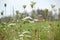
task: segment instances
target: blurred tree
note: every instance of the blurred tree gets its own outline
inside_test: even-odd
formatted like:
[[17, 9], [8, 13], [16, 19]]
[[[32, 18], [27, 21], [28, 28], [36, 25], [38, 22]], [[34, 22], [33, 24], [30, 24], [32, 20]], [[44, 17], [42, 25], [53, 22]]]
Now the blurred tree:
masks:
[[53, 11], [49, 11], [49, 21], [53, 21], [54, 19], [52, 12]]
[[37, 9], [37, 13], [38, 15], [42, 15], [43, 18], [46, 19], [45, 17], [45, 13], [44, 10], [40, 9]]
[[6, 23], [8, 23], [12, 21], [12, 17], [8, 16], [9, 17], [5, 17], [1, 18], [1, 22]]
[[32, 10], [31, 17], [34, 18], [36, 17], [35, 12], [35, 10], [33, 10], [34, 6], [36, 3], [36, 2], [31, 1], [30, 8], [31, 6]]
[[[52, 15], [55, 11], [55, 5], [51, 4], [52, 11]], [[54, 15], [53, 18], [54, 20]]]
[[13, 13], [13, 18], [14, 16], [14, 6], [12, 7]]
[[48, 21], [48, 9], [46, 7], [45, 12], [46, 21]]
[[20, 19], [19, 18], [19, 10], [16, 10], [16, 20]]
[[26, 5], [23, 5], [24, 11], [24, 13], [22, 15], [23, 18], [26, 17], [26, 13], [27, 14], [25, 10], [26, 9]]
[[51, 4], [51, 5], [52, 10], [55, 6], [56, 5]]
[[57, 22], [58, 18], [57, 9], [54, 9], [54, 13], [55, 11], [54, 16], [54, 20], [56, 20]]
[[29, 14], [25, 11], [26, 12], [22, 13], [22, 16], [21, 14], [22, 18], [29, 16]]
[[59, 12], [58, 17], [60, 21], [60, 7], [59, 10], [58, 8]]
[[32, 10], [31, 15], [31, 16], [34, 20], [35, 16], [35, 10]]

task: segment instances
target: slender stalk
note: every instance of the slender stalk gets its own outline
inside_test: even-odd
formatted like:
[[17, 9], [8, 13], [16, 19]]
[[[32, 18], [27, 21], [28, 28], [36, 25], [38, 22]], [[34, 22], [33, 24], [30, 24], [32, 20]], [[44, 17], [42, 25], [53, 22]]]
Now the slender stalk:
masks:
[[5, 17], [6, 15], [6, 6], [5, 8]]

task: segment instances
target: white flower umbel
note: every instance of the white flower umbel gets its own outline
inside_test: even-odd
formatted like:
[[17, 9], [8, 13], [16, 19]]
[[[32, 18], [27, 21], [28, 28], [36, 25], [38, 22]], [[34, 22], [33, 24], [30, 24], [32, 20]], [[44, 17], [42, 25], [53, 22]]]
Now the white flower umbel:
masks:
[[18, 38], [21, 40], [23, 40], [23, 37]]
[[19, 35], [20, 39], [21, 40], [23, 40], [23, 37], [27, 37], [31, 38], [31, 36], [27, 34], [31, 33], [28, 31], [23, 31], [22, 34]]
[[3, 30], [6, 30], [6, 28], [3, 28]]
[[19, 20], [16, 21], [19, 22]]
[[29, 33], [31, 33], [29, 31], [26, 31], [22, 32], [22, 34]]
[[15, 23], [12, 23], [8, 24], [8, 26], [12, 26], [13, 24], [13, 26], [17, 24]]
[[22, 37], [25, 35], [23, 34], [18, 35], [21, 37]]
[[50, 25], [47, 26], [50, 28]]
[[23, 40], [24, 34], [20, 34], [19, 36], [20, 38], [18, 39]]
[[50, 32], [49, 30], [48, 33]]
[[20, 34], [20, 32], [17, 33]]
[[5, 22], [2, 24], [7, 24]]
[[30, 23], [34, 23], [34, 21], [29, 21]]

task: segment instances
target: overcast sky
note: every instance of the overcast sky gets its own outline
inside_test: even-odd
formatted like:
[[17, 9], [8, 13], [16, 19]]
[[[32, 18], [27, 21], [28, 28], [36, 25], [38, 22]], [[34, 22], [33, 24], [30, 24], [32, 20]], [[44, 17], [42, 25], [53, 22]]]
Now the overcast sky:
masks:
[[0, 12], [3, 10], [5, 10], [4, 3], [8, 4], [7, 5], [6, 10], [6, 15], [8, 15], [12, 14], [13, 10], [12, 12], [13, 8], [12, 10], [13, 6], [15, 11], [18, 10], [21, 12], [25, 11], [24, 10], [22, 6], [22, 5], [26, 4], [24, 5], [27, 5], [26, 11], [30, 12], [32, 10], [30, 6], [31, 1], [37, 2], [36, 3], [36, 5], [34, 7], [35, 10], [39, 8], [39, 9], [43, 9], [48, 8], [50, 11], [51, 9], [51, 4], [52, 4], [56, 5], [56, 9], [58, 9], [60, 6], [60, 0], [0, 0]]

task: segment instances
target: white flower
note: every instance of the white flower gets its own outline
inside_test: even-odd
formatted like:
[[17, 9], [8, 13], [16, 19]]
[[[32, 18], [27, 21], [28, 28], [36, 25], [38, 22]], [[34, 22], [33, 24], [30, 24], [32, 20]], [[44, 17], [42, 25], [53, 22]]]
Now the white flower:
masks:
[[5, 22], [2, 24], [7, 24]]
[[30, 23], [34, 23], [34, 21], [29, 21]]
[[13, 32], [14, 32], [13, 28], [12, 31]]
[[6, 28], [2, 28], [5, 30], [6, 30]]
[[49, 30], [48, 32], [50, 32]]
[[34, 19], [35, 22], [39, 21], [37, 20], [39, 19]]
[[22, 19], [24, 21], [27, 19], [32, 19], [32, 18], [28, 16]]
[[50, 28], [50, 25], [47, 26]]
[[28, 31], [25, 31], [21, 33], [25, 34], [26, 33], [31, 33]]
[[13, 26], [17, 24], [15, 23], [11, 23], [7, 25], [9, 26], [13, 25]]
[[18, 19], [17, 22], [19, 22]]
[[21, 34], [18, 36], [22, 37], [25, 35]]
[[20, 32], [17, 33], [20, 34]]
[[20, 37], [20, 40], [23, 40], [23, 37]]

